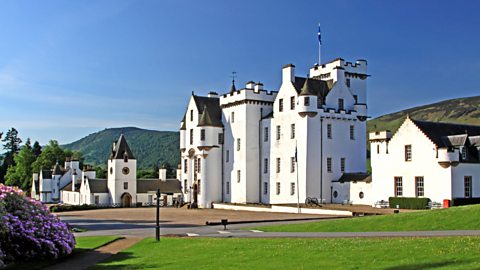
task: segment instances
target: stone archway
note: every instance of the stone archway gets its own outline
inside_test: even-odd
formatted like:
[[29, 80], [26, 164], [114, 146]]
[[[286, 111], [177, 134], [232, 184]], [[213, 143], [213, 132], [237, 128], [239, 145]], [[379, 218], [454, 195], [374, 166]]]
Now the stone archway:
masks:
[[132, 204], [132, 196], [128, 193], [124, 193], [123, 195], [122, 193], [121, 199], [121, 203], [122, 207], [130, 207]]

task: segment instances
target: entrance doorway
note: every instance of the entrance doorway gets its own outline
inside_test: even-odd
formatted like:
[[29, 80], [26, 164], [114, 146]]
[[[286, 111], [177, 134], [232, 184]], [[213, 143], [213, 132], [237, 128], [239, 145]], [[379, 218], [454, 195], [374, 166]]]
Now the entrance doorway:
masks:
[[130, 207], [132, 203], [132, 198], [130, 194], [128, 193], [124, 193], [121, 197], [122, 207]]

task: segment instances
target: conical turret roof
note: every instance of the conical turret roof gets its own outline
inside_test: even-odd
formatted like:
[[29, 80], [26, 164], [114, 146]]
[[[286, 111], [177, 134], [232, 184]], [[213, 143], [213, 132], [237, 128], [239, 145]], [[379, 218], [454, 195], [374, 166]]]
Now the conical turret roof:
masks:
[[304, 96], [311, 95], [315, 96], [317, 95], [314, 90], [311, 79], [309, 79], [308, 76], [305, 80], [305, 81], [300, 93], [299, 94], [300, 96]]
[[220, 122], [212, 120], [215, 119], [212, 117], [210, 112], [206, 104], [205, 103], [203, 110], [203, 112], [200, 118], [199, 122], [198, 127], [208, 126], [219, 127], [223, 127], [223, 124]]
[[235, 80], [232, 80], [232, 85], [231, 86], [230, 93], [236, 92], [237, 91], [235, 85]]

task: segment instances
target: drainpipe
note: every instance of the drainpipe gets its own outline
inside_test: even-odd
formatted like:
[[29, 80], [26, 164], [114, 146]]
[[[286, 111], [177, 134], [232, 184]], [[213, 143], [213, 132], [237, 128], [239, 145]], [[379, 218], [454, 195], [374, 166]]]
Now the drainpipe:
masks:
[[320, 117], [320, 130], [321, 134], [320, 139], [320, 202], [323, 203], [323, 119], [321, 115]]
[[221, 195], [221, 201], [224, 202], [225, 202], [224, 195], [225, 190], [224, 187], [224, 181], [225, 183], [224, 174], [224, 150], [225, 132], [225, 128], [222, 128], [223, 140], [221, 146], [220, 144], [221, 150], [221, 187], [222, 188]]
[[263, 108], [261, 108], [260, 111], [260, 115], [258, 129], [259, 134], [258, 135], [259, 156], [259, 171], [258, 169], [259, 175], [259, 203], [263, 202], [262, 201], [262, 157], [262, 142], [261, 144], [262, 127], [261, 123], [263, 115]]

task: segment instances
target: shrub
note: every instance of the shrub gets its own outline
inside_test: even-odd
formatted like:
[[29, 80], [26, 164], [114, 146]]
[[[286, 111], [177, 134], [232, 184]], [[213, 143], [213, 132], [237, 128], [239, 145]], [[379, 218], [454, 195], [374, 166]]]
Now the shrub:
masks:
[[19, 189], [0, 184], [0, 213], [1, 217], [0, 230], [0, 265], [5, 262], [26, 261], [32, 260], [55, 259], [70, 254], [75, 246], [75, 240], [73, 235], [69, 230], [66, 224], [62, 222], [55, 216], [48, 211], [48, 209], [39, 202], [25, 196], [23, 192]]
[[392, 208], [396, 208], [397, 205], [399, 205], [399, 208], [404, 209], [426, 209], [428, 208], [428, 204], [431, 200], [428, 198], [405, 197], [389, 197], [389, 206]]
[[480, 198], [454, 198], [452, 201], [452, 206], [458, 206], [467, 205], [476, 204], [480, 204]]

